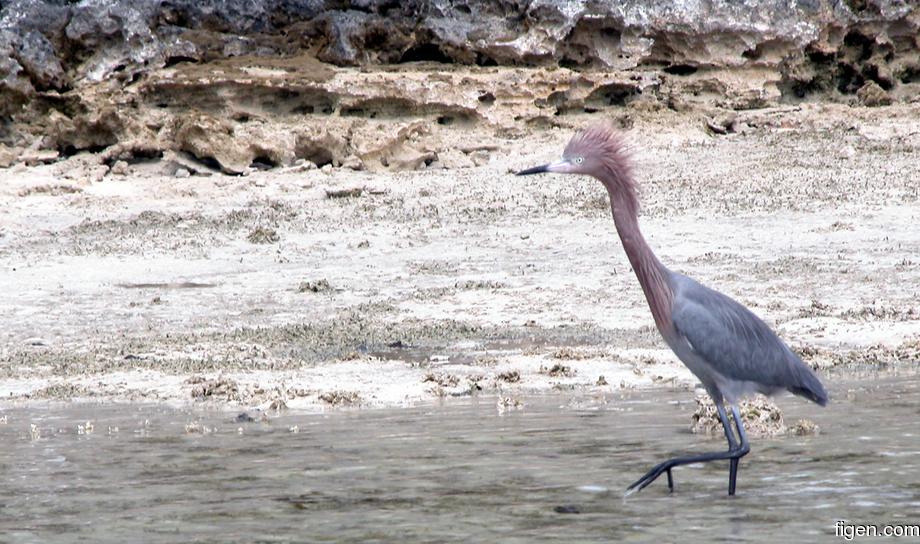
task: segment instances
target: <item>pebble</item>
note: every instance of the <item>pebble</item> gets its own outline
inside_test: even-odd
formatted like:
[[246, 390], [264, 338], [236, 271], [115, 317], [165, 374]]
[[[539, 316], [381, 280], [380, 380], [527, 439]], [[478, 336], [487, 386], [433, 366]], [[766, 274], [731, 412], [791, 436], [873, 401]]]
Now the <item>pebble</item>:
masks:
[[256, 420], [246, 412], [242, 412], [236, 416], [235, 421], [239, 423], [250, 423]]
[[113, 175], [123, 176], [127, 176], [130, 172], [130, 167], [126, 161], [120, 160], [114, 163], [111, 168], [110, 173]]

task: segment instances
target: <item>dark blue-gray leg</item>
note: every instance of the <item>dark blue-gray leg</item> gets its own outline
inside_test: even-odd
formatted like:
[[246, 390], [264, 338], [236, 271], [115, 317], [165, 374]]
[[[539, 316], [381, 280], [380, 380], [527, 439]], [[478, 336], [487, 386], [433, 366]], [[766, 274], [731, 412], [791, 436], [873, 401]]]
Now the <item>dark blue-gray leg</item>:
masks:
[[728, 451], [703, 454], [670, 459], [655, 466], [641, 478], [627, 488], [627, 495], [639, 491], [650, 484], [663, 473], [667, 472], [669, 489], [673, 492], [673, 480], [671, 469], [677, 466], [696, 463], [727, 459], [731, 460], [730, 471], [729, 495], [734, 495], [737, 470], [737, 460], [749, 451], [746, 437], [740, 423], [740, 415], [736, 414], [737, 409], [732, 407], [741, 440], [740, 445], [732, 432], [725, 410], [721, 403], [716, 403], [717, 410], [729, 447]]
[[730, 459], [729, 495], [732, 496], [735, 494], [737, 472], [740, 458], [747, 454], [750, 450], [749, 444], [744, 430], [740, 413], [736, 405], [731, 406], [734, 421], [740, 440], [740, 444], [737, 448], [730, 442], [730, 450], [736, 450], [739, 455]]
[[[716, 403], [717, 412], [729, 445], [729, 451], [737, 449], [737, 442], [735, 437], [728, 422], [727, 416], [723, 403]], [[731, 459], [730, 481], [735, 481], [732, 475], [736, 474], [737, 468], [737, 459]], [[669, 491], [673, 493], [673, 478], [671, 468], [667, 468], [668, 483]], [[733, 494], [734, 486], [730, 486], [730, 494]]]

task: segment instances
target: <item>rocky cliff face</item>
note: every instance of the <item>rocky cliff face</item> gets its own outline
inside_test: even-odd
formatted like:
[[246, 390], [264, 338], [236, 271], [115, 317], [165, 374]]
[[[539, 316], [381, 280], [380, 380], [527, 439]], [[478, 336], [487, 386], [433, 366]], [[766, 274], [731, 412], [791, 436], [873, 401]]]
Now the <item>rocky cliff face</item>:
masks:
[[[701, 105], [739, 110], [806, 100], [851, 100], [873, 105], [916, 99], [920, 85], [920, 6], [905, 0], [771, 0], [749, 3], [713, 0], [675, 2], [630, 0], [618, 2], [574, 0], [491, 1], [293, 0], [85, 0], [81, 2], [14, 0], [0, 7], [0, 141], [18, 154], [43, 150], [65, 154], [127, 145], [138, 153], [186, 152], [231, 174], [245, 171], [252, 163], [283, 164], [298, 159], [376, 167], [417, 167], [435, 161], [433, 151], [409, 145], [435, 125], [478, 122], [507, 131], [526, 123], [550, 122], [560, 115], [626, 106], [677, 109]], [[273, 149], [265, 148], [265, 131], [286, 135]], [[364, 136], [382, 131], [387, 138]]]

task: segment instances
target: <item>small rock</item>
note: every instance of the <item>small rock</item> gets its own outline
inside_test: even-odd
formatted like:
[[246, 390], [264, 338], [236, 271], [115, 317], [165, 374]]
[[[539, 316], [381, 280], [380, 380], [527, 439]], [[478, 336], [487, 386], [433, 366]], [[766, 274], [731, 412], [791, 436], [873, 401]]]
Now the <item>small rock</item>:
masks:
[[329, 291], [333, 288], [325, 278], [318, 280], [301, 282], [297, 291], [303, 293], [308, 292], [316, 293]]
[[59, 157], [59, 152], [55, 150], [28, 149], [19, 157], [26, 165], [31, 166], [39, 164], [47, 163], [56, 161]]
[[257, 227], [247, 236], [247, 240], [251, 243], [258, 244], [270, 244], [277, 243], [280, 239], [280, 237], [274, 229], [266, 227]]
[[255, 419], [246, 412], [242, 412], [236, 416], [234, 421], [238, 423], [250, 423], [255, 422]]
[[456, 387], [459, 383], [459, 378], [455, 375], [447, 373], [428, 373], [422, 380], [423, 383], [431, 382], [437, 384], [438, 386], [447, 388]]
[[198, 422], [190, 422], [185, 425], [185, 430], [186, 434], [204, 434], [210, 432], [210, 429]]
[[309, 171], [317, 169], [316, 164], [310, 161], [303, 159], [297, 159], [293, 166], [286, 168], [281, 171], [284, 173], [297, 173]]
[[122, 160], [118, 160], [112, 166], [110, 171], [111, 175], [126, 176], [130, 173], [130, 167], [127, 162]]
[[105, 165], [97, 165], [89, 169], [88, 176], [91, 181], [96, 182], [101, 182], [109, 171], [109, 167]]
[[539, 373], [548, 375], [552, 377], [572, 377], [576, 376], [577, 372], [569, 366], [557, 363], [548, 368], [541, 365]]
[[318, 396], [320, 400], [333, 406], [339, 406], [343, 405], [348, 406], [360, 405], [361, 399], [357, 392], [349, 391], [337, 390], [324, 393]]
[[605, 386], [609, 384], [603, 375], [600, 375], [597, 380], [596, 383], [597, 386]]
[[508, 411], [517, 410], [524, 408], [524, 403], [518, 399], [511, 397], [502, 396], [500, 395], [496, 403], [497, 410], [501, 414]]
[[174, 176], [177, 178], [187, 178], [191, 175], [189, 171], [185, 168], [181, 167], [176, 169]]
[[491, 154], [486, 150], [478, 150], [469, 154], [471, 159], [476, 166], [481, 166], [489, 163], [491, 159]]
[[801, 419], [788, 428], [791, 435], [798, 436], [814, 436], [820, 434], [820, 427], [811, 420]]
[[873, 81], [869, 81], [860, 88], [856, 93], [859, 101], [862, 105], [869, 107], [877, 107], [891, 104], [891, 99], [886, 91]]
[[215, 380], [206, 381], [192, 388], [191, 393], [192, 398], [198, 400], [203, 400], [209, 398], [219, 398], [227, 400], [239, 400], [239, 389], [238, 385], [235, 381], [221, 377]]
[[359, 157], [352, 155], [345, 159], [342, 163], [342, 167], [357, 171], [361, 171], [365, 169], [363, 161]]
[[7, 168], [13, 165], [15, 161], [18, 154], [15, 150], [8, 147], [0, 143], [0, 168]]
[[473, 167], [475, 164], [468, 154], [456, 149], [449, 148], [438, 154], [438, 158], [429, 165], [429, 168], [457, 169]]
[[420, 151], [408, 147], [404, 147], [397, 150], [386, 159], [386, 165], [388, 169], [400, 171], [417, 170], [425, 167], [438, 159], [438, 155], [431, 151]]
[[220, 165], [221, 170], [228, 174], [242, 174], [250, 165], [254, 157], [253, 153], [235, 133], [233, 125], [228, 122], [206, 114], [188, 115], [180, 120], [175, 136], [175, 144], [177, 149], [187, 152], [199, 159], [212, 159]]
[[[768, 437], [784, 435], [787, 431], [780, 408], [768, 398], [759, 396], [741, 402], [739, 408], [747, 434], [752, 437]], [[720, 435], [723, 431], [716, 408], [708, 395], [701, 395], [696, 398], [697, 408], [691, 418], [691, 432], [699, 434]], [[729, 414], [730, 420], [733, 415]]]
[[732, 114], [721, 116], [714, 118], [706, 119], [706, 128], [714, 134], [721, 135], [725, 135], [736, 131], [736, 117]]
[[846, 145], [839, 149], [839, 155], [840, 157], [848, 160], [852, 159], [856, 157], [857, 153], [856, 149], [851, 145]]

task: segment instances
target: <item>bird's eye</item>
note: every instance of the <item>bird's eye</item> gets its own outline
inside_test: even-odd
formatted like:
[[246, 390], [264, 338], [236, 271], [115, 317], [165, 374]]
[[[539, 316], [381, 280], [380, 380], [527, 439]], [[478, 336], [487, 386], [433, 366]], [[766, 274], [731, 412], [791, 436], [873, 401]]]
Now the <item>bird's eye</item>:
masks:
[[576, 164], [580, 164], [584, 161], [583, 157], [576, 157], [574, 160], [574, 161]]

